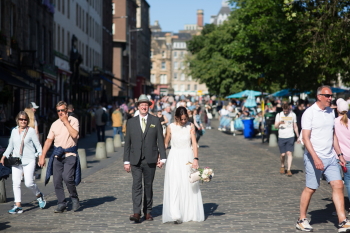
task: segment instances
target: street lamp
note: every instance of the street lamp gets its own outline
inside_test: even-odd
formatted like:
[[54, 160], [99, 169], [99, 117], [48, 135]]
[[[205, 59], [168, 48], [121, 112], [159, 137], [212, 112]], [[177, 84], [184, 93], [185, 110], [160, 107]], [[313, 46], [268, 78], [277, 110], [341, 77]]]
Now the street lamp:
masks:
[[[128, 82], [127, 95], [130, 99], [130, 95], [131, 91], [130, 92], [131, 84], [131, 67], [132, 69], [131, 62], [131, 34], [129, 33], [133, 32], [142, 31], [142, 28], [139, 28], [131, 29], [129, 22], [128, 25], [128, 59], [128, 64], [129, 62], [128, 71]], [[129, 17], [127, 16], [116, 16], [112, 18], [114, 18], [125, 19]]]

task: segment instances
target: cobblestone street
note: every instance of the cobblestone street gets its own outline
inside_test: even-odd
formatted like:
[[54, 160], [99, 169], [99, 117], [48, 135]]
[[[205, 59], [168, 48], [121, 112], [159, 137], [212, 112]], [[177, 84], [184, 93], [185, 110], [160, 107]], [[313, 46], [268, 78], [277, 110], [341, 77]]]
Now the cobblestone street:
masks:
[[[299, 166], [292, 166], [293, 177], [289, 177], [279, 174], [279, 161], [278, 152], [274, 153], [266, 144], [262, 144], [256, 139], [250, 140], [244, 139], [242, 135], [234, 136], [213, 129], [207, 131], [199, 142], [199, 166], [208, 166], [214, 169], [215, 175], [212, 182], [201, 184], [206, 220], [200, 223], [194, 222], [185, 223], [178, 225], [170, 224], [162, 224], [161, 218], [162, 210], [163, 187], [164, 169], [157, 169], [154, 184], [154, 199], [153, 222], [143, 222], [136, 224], [130, 222], [128, 216], [132, 214], [131, 191], [132, 175], [125, 172], [122, 165], [122, 149], [112, 155], [113, 159], [103, 167], [94, 173], [84, 178], [78, 187], [82, 208], [77, 212], [68, 211], [58, 215], [53, 212], [56, 207], [56, 198], [53, 192], [47, 194], [47, 207], [42, 210], [38, 208], [36, 202], [24, 204], [24, 213], [17, 215], [8, 215], [6, 210], [10, 208], [10, 203], [0, 204], [2, 212], [0, 216], [0, 229], [4, 232], [296, 232], [295, 225], [298, 216], [300, 195], [304, 185], [304, 168]], [[337, 217], [331, 215], [334, 209], [331, 199], [331, 190], [326, 182], [322, 181], [321, 187], [314, 195], [309, 208], [309, 217], [315, 232], [336, 232]], [[6, 182], [12, 182], [9, 178]]]

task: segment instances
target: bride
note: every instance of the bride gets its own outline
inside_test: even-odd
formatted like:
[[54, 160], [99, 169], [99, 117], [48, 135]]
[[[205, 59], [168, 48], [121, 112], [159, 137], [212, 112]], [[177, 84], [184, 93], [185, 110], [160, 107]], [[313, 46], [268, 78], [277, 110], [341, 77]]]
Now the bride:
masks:
[[182, 107], [177, 108], [175, 114], [175, 123], [170, 124], [167, 128], [166, 132], [165, 143], [166, 149], [170, 140], [171, 142], [171, 149], [168, 156], [166, 164], [164, 186], [163, 209], [163, 214], [162, 219], [163, 223], [168, 222], [173, 222], [177, 224], [190, 221], [204, 221], [204, 212], [201, 193], [199, 186], [199, 182], [191, 183], [189, 182], [189, 178], [191, 171], [191, 166], [186, 164], [192, 161], [192, 168], [197, 169], [198, 167], [198, 152], [194, 125], [188, 121], [188, 116], [186, 108]]

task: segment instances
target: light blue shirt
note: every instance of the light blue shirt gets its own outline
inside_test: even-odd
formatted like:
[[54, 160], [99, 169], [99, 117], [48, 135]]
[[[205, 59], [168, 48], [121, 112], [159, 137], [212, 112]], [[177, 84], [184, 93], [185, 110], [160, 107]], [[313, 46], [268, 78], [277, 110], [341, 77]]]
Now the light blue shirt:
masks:
[[7, 148], [3, 155], [7, 157], [7, 159], [12, 152], [12, 157], [21, 157], [22, 161], [22, 165], [26, 165], [36, 159], [36, 157], [42, 154], [42, 148], [37, 135], [34, 129], [30, 127], [29, 128], [24, 140], [23, 153], [22, 158], [20, 155], [20, 150], [22, 139], [23, 135], [24, 137], [25, 130], [22, 131], [20, 135], [19, 131], [19, 127], [17, 126], [12, 130], [10, 140], [9, 138], [9, 143]]

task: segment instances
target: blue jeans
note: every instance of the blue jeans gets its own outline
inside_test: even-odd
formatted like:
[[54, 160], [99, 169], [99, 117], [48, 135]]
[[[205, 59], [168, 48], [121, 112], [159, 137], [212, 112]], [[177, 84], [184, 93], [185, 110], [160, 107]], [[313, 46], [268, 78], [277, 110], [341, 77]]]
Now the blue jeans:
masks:
[[120, 135], [121, 142], [125, 141], [124, 140], [124, 136], [122, 131], [122, 127], [113, 127], [114, 136], [118, 134]]
[[350, 161], [347, 161], [346, 164], [347, 171], [348, 172], [344, 173], [344, 181], [345, 185], [348, 195], [349, 201], [350, 199]]

